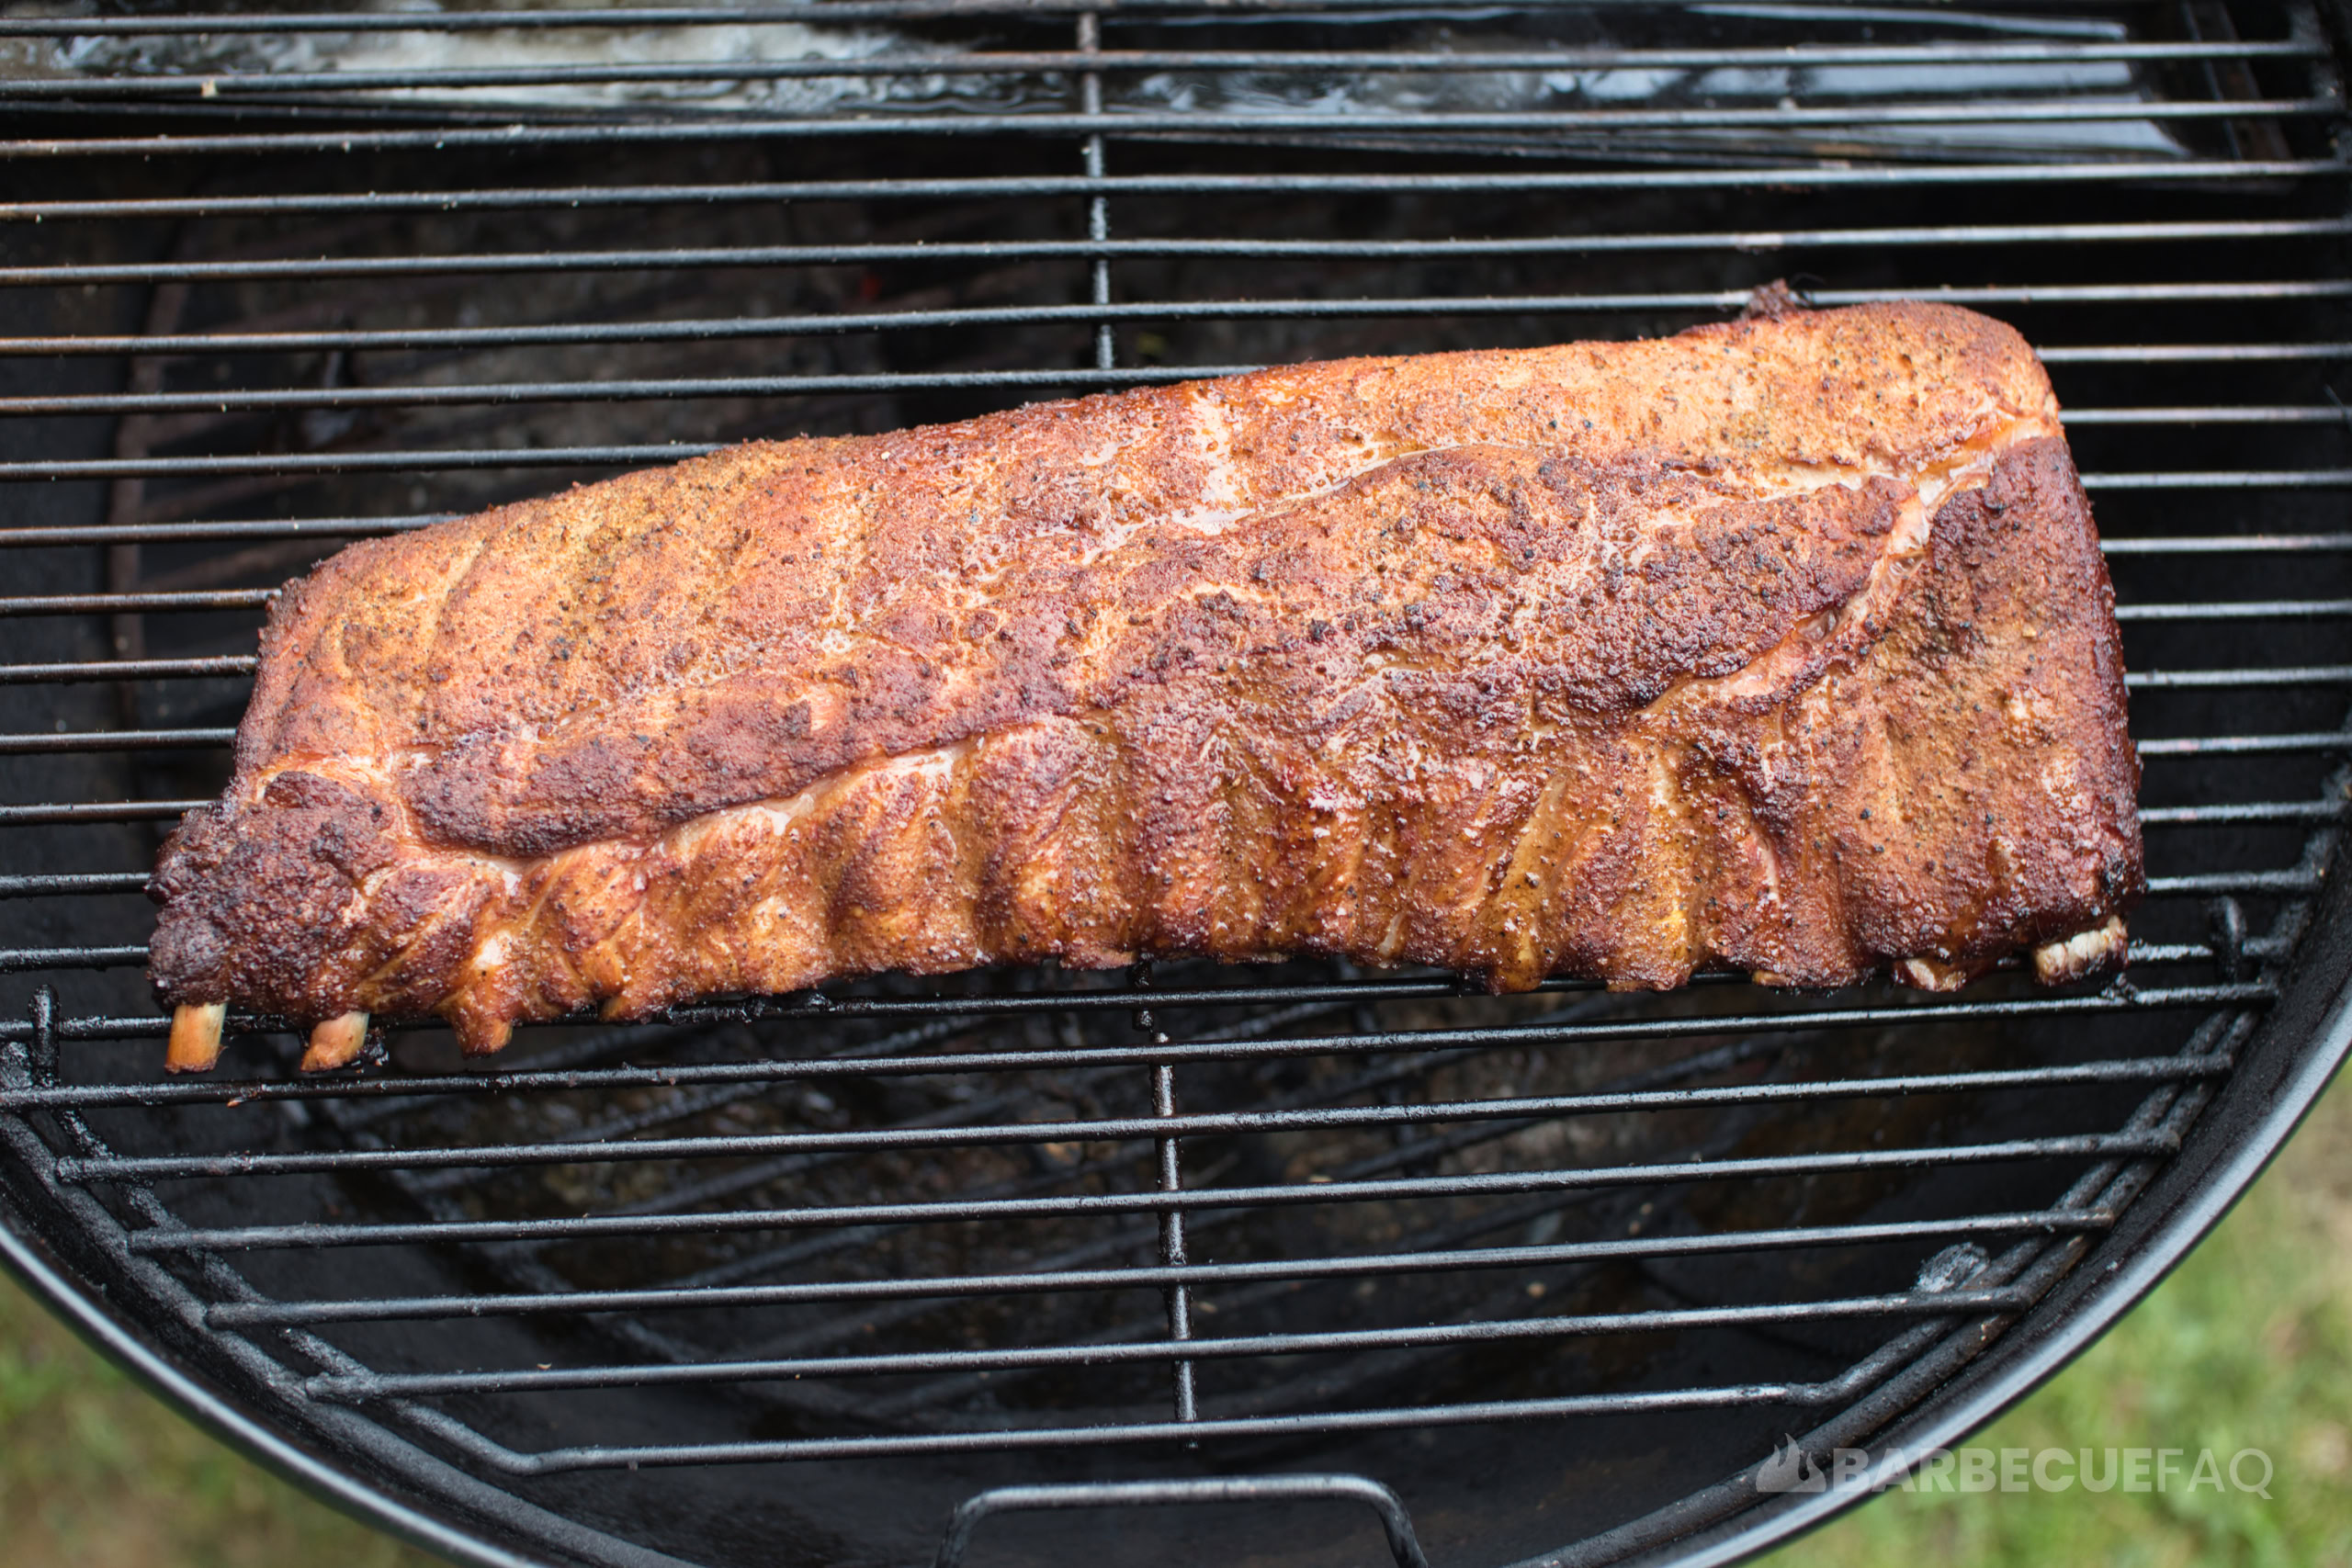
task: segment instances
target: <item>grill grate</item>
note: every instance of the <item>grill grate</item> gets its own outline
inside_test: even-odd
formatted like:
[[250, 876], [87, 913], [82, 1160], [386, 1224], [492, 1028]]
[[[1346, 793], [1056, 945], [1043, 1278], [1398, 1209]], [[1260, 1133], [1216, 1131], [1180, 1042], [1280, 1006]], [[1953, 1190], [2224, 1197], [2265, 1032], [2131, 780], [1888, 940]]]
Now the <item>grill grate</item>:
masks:
[[[1396, 1484], [1438, 1561], [1612, 1561], [1739, 1529], [1782, 1431], [1819, 1450], [1898, 1430], [1939, 1385], [2057, 1332], [2089, 1258], [2121, 1256], [2219, 1097], [2271, 1093], [2318, 1033], [2297, 1009], [2345, 808], [2352, 674], [2352, 421], [2328, 381], [2352, 352], [2334, 15], [2310, 4], [1678, 7], [1282, 0], [835, 0], [760, 7], [0, 19], [0, 147], [18, 198], [0, 205], [0, 784], [10, 1019], [0, 1019], [0, 1159], [13, 1257], [134, 1325], [124, 1347], [259, 1418], [255, 1438], [446, 1551], [584, 1562], [902, 1561], [927, 1555], [956, 1505], [992, 1483], [1346, 1467]], [[283, 582], [342, 544], [749, 434], [854, 432], [1306, 357], [1638, 334], [1715, 319], [1782, 274], [1824, 305], [1930, 296], [2007, 316], [2044, 347], [2117, 577], [2153, 875], [2130, 973], [2104, 988], [2043, 993], [2006, 970], [1954, 999], [1762, 992], [1730, 976], [1655, 998], [1556, 981], [1527, 998], [1466, 996], [1450, 976], [1322, 964], [994, 973], [681, 1009], [652, 1025], [538, 1027], [485, 1068], [433, 1029], [393, 1030], [366, 1072], [302, 1079], [282, 1021], [238, 1018], [219, 1078], [161, 1083], [139, 891], [163, 830], [221, 784], [260, 615]], [[1030, 1546], [1115, 1538], [1123, 1562], [1197, 1546], [1182, 1529], [1073, 1520], [988, 1526]], [[1265, 1553], [1325, 1562], [1363, 1543], [1252, 1515]], [[1085, 1494], [1104, 1502], [1257, 1495], [1223, 1481]], [[1265, 1496], [1386, 1497], [1321, 1475]]]

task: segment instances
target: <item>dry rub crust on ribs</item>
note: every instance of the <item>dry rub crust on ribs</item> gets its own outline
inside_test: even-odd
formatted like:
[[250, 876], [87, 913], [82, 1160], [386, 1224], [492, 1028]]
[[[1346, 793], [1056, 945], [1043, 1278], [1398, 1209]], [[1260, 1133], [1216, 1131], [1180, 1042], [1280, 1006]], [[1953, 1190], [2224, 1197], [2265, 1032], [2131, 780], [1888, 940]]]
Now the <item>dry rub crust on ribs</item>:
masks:
[[1939, 988], [2029, 948], [2052, 981], [2116, 960], [2143, 873], [2111, 593], [2046, 378], [2014, 332], [1951, 307], [1888, 305], [1712, 325], [1659, 341], [1331, 363], [1071, 401], [875, 437], [755, 444], [345, 550], [278, 604], [227, 795], [176, 832], [156, 868], [153, 980], [168, 1005], [236, 1004], [322, 1023], [313, 1056], [348, 1060], [367, 1013], [446, 1015], [470, 1050], [496, 1050], [515, 1022], [600, 1004], [624, 1017], [703, 995], [793, 990], [835, 976], [1039, 960], [1102, 966], [1149, 954], [1327, 953], [1458, 967], [1510, 989], [1560, 972], [1664, 988], [1714, 963], [1789, 985], [1834, 986], [1881, 969]]

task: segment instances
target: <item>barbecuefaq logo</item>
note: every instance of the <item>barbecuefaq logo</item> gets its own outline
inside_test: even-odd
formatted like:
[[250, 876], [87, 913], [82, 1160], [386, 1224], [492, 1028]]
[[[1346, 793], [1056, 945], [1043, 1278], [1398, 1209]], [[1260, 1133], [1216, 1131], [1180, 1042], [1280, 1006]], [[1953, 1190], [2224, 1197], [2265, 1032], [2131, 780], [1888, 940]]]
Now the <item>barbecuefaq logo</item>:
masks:
[[1816, 1494], [1830, 1490], [1983, 1492], [2064, 1492], [2079, 1485], [2087, 1492], [2167, 1493], [2212, 1490], [2251, 1493], [2268, 1501], [2275, 1465], [2266, 1450], [2248, 1447], [2224, 1458], [2214, 1450], [2172, 1448], [2080, 1449], [1968, 1448], [1910, 1452], [1896, 1447], [1874, 1457], [1867, 1450], [1831, 1449], [1826, 1467], [1786, 1433], [1755, 1472], [1755, 1489], [1762, 1495]]
[[1812, 1458], [1799, 1447], [1792, 1437], [1785, 1434], [1771, 1457], [1758, 1468], [1756, 1487], [1759, 1494], [1820, 1493], [1827, 1489], [1827, 1478], [1814, 1463]]

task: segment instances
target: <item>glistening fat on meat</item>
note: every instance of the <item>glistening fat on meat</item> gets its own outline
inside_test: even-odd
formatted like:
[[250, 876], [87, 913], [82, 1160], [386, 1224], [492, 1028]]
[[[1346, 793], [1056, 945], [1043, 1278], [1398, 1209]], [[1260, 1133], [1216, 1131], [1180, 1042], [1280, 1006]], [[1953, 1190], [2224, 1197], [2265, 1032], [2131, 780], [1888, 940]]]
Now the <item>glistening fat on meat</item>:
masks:
[[882, 436], [755, 444], [345, 550], [280, 600], [223, 800], [184, 822], [156, 866], [153, 978], [175, 1023], [174, 1065], [208, 1065], [224, 1002], [316, 1022], [310, 1065], [349, 1061], [370, 1015], [446, 1017], [470, 1051], [499, 1049], [515, 1023], [597, 1005], [621, 1018], [708, 995], [789, 991], [841, 976], [1041, 960], [1099, 967], [1153, 953], [1250, 960], [1296, 953], [1455, 967], [1508, 990], [1561, 973], [1654, 988], [1726, 964], [1776, 985], [1841, 986], [1880, 970], [1941, 990], [2019, 951], [2052, 983], [2121, 959], [2124, 914], [2143, 883], [2112, 597], [2046, 376], [2013, 331], [1964, 310], [1897, 303], [1817, 313], [1781, 310], [1655, 341], [1321, 364], [1058, 403]]

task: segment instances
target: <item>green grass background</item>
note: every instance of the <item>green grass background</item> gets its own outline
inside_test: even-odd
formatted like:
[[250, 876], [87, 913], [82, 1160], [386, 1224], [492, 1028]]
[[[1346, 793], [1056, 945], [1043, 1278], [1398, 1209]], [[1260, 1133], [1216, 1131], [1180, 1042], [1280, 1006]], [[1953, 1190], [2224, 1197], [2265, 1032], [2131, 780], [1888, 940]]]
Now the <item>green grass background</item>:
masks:
[[[2111, 1564], [2122, 1568], [2215, 1564], [2352, 1567], [2352, 1089], [2337, 1087], [2261, 1182], [2176, 1274], [2084, 1358], [1974, 1440], [1988, 1447], [2156, 1447], [2267, 1450], [2277, 1466], [2269, 1501], [2233, 1493], [1887, 1494], [1766, 1561], [1774, 1568], [1856, 1565]], [[233, 1568], [333, 1562], [338, 1568], [428, 1568], [436, 1561], [353, 1521], [240, 1458], [142, 1393], [6, 1280], [0, 1280], [0, 1557], [12, 1568]]]

